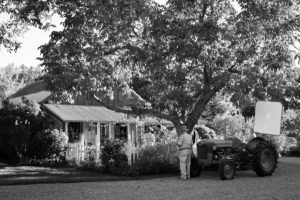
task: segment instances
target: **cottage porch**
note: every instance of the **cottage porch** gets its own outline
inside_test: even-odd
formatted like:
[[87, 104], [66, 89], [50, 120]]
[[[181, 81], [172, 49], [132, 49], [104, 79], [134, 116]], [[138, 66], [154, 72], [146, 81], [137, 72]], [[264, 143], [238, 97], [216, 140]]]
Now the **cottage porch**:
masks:
[[146, 124], [160, 123], [158, 120], [151, 118], [146, 118], [142, 120], [138, 117], [129, 117], [122, 113], [119, 113], [108, 109], [102, 106], [69, 105], [49, 104], [44, 104], [43, 108], [50, 113], [57, 119], [55, 125], [61, 132], [65, 132], [69, 137], [69, 141], [66, 156], [67, 160], [72, 160], [78, 163], [84, 160], [86, 156], [93, 155], [97, 160], [100, 156], [105, 139], [119, 139], [126, 142], [126, 151], [130, 165], [136, 157], [137, 149], [141, 144], [141, 140], [144, 133], [144, 128]]

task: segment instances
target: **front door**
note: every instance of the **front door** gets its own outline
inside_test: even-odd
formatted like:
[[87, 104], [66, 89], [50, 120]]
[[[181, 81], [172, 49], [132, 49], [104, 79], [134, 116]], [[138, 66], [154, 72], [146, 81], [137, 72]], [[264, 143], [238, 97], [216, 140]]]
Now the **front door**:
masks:
[[89, 123], [88, 131], [87, 134], [86, 138], [86, 142], [88, 146], [92, 146], [96, 145], [96, 141], [97, 127], [97, 123], [93, 122], [91, 123]]

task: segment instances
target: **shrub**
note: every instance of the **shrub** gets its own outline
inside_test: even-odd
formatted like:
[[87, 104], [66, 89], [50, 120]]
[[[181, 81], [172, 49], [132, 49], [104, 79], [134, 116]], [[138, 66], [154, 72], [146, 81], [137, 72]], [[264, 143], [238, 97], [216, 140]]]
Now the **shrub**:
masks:
[[196, 124], [195, 129], [199, 135], [201, 137], [199, 138], [204, 138], [208, 139], [216, 137], [215, 131], [212, 129], [204, 125], [197, 125]]
[[289, 135], [295, 137], [297, 136], [300, 130], [300, 110], [287, 110], [283, 113], [282, 118], [282, 130], [285, 135]]
[[61, 159], [54, 158], [38, 159], [28, 159], [24, 161], [25, 162], [20, 164], [24, 165], [35, 166], [52, 167], [63, 167], [68, 166], [67, 160], [62, 157]]
[[104, 146], [101, 152], [101, 156], [100, 157], [104, 172], [105, 172], [118, 175], [128, 175], [129, 173], [130, 166], [128, 164], [128, 160], [127, 156], [124, 151], [124, 142], [117, 140], [107, 140], [104, 142]]
[[91, 160], [87, 160], [81, 161], [79, 165], [77, 167], [80, 169], [91, 171], [93, 171], [97, 168], [97, 164], [95, 159]]
[[300, 157], [300, 146], [298, 145], [299, 146], [291, 147], [290, 149], [287, 153], [288, 156], [299, 157]]
[[97, 146], [91, 145], [87, 147], [85, 152], [84, 159], [85, 160], [80, 163], [80, 168], [86, 170], [93, 170], [91, 171], [97, 170], [98, 167], [99, 169], [99, 163], [97, 163], [96, 155], [97, 155], [96, 151], [96, 147]]
[[167, 144], [157, 144], [153, 146], [149, 146], [143, 147], [139, 149], [137, 158], [135, 162], [131, 165], [128, 164], [127, 156], [124, 151], [124, 143], [120, 141], [114, 141], [106, 140], [100, 156], [103, 168], [103, 172], [118, 175], [128, 175], [135, 176], [151, 174], [166, 173], [179, 172], [178, 163], [178, 152], [176, 143], [172, 142]]
[[244, 129], [245, 124], [245, 120], [243, 116], [238, 114], [234, 114], [236, 115], [227, 115], [219, 117], [216, 117], [213, 122], [213, 128], [214, 126], [217, 130], [217, 133], [220, 133], [233, 135], [238, 132], [242, 132]]
[[56, 159], [58, 160], [62, 158], [60, 157], [64, 157], [63, 153], [64, 153], [67, 146], [68, 138], [68, 137], [64, 132], [60, 132], [56, 129], [52, 130], [48, 129], [47, 130], [40, 132], [37, 133], [33, 136], [32, 137], [30, 141], [29, 140], [28, 155], [27, 153], [28, 158], [43, 159]]
[[63, 161], [62, 154], [65, 149], [68, 139], [68, 138], [65, 134], [61, 133], [57, 130], [50, 130], [52, 123], [51, 118], [43, 113], [39, 108], [37, 103], [22, 99], [24, 100], [20, 103], [16, 105], [4, 101], [3, 106], [0, 110], [0, 158], [9, 160], [12, 162], [34, 163], [38, 163], [45, 158], [45, 162], [51, 162], [55, 159], [57, 163], [61, 158]]
[[[297, 152], [299, 147], [299, 145], [297, 141], [294, 137], [288, 137], [284, 135], [279, 136], [284, 139], [280, 146], [280, 152], [282, 155], [291, 156], [297, 156]], [[299, 153], [298, 155], [300, 155]]]
[[178, 153], [177, 146], [175, 142], [170, 142], [172, 143], [164, 144], [159, 144], [152, 146], [148, 146], [141, 148], [139, 152], [138, 153], [138, 157], [136, 161], [132, 166], [131, 171], [130, 170], [131, 175], [145, 175], [150, 174], [167, 173], [171, 173], [176, 172], [179, 170], [178, 165]]
[[28, 157], [28, 149], [30, 141], [39, 133], [44, 130], [48, 128], [51, 124], [49, 118], [42, 113], [36, 103], [23, 99], [22, 103], [14, 105], [4, 101], [3, 106], [0, 110], [0, 147], [1, 157], [8, 158], [8, 159], [17, 161]]
[[252, 135], [253, 133], [254, 119], [252, 118], [245, 119], [241, 114], [235, 113], [231, 113], [220, 116], [217, 116], [210, 122], [206, 125], [213, 128], [218, 136], [224, 135], [230, 136], [234, 136], [245, 142], [249, 141], [253, 136]]

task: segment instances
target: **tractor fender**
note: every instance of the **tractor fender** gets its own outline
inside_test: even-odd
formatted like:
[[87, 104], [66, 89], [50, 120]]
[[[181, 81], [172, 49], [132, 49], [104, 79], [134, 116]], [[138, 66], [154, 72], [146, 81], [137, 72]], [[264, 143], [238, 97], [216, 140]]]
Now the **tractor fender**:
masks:
[[256, 151], [259, 144], [266, 144], [268, 143], [264, 138], [260, 137], [256, 137], [254, 138], [247, 143], [246, 148], [247, 151], [252, 154], [256, 152], [254, 151]]

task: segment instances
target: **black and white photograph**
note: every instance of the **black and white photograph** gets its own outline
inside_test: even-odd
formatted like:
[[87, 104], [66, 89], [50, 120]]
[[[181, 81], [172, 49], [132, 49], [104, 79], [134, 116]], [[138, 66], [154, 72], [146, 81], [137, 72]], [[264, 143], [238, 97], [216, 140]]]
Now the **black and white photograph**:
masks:
[[300, 200], [300, 0], [0, 0], [0, 200], [190, 200]]

